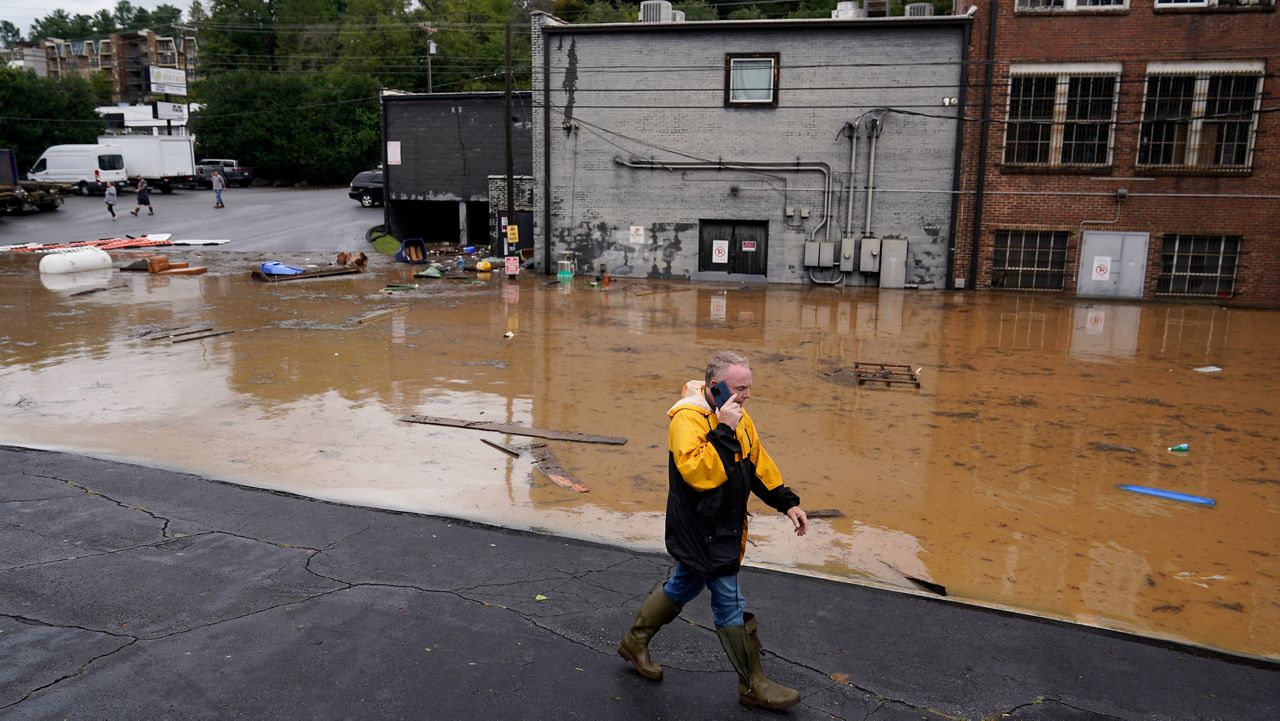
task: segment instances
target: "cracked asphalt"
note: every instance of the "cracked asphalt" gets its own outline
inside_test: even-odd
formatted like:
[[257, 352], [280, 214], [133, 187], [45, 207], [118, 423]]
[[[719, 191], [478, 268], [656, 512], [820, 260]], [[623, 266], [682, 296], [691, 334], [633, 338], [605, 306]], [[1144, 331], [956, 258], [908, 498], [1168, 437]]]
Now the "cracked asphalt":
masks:
[[[715, 638], [706, 601], [701, 598], [653, 640], [652, 651], [667, 670], [662, 684], [640, 679], [613, 651], [641, 599], [670, 569], [667, 557], [430, 517], [345, 506], [221, 483], [190, 475], [58, 453], [0, 446], [0, 659], [0, 717], [28, 719], [397, 719], [725, 719], [775, 716], [737, 705], [735, 678]], [[809, 577], [747, 569], [742, 579], [750, 607], [760, 618], [766, 668], [777, 680], [802, 690], [803, 703], [785, 715], [796, 719], [999, 719], [1059, 721], [1102, 719], [1280, 719], [1280, 666], [1114, 633]]]

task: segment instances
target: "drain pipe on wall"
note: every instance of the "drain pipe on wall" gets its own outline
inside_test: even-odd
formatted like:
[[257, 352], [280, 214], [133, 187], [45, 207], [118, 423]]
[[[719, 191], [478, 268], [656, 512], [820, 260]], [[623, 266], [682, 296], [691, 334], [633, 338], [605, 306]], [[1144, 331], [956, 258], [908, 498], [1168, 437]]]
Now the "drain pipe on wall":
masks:
[[991, 99], [999, 7], [998, 0], [991, 0], [990, 4], [985, 74], [983, 93], [982, 118], [980, 126], [980, 140], [978, 156], [978, 171], [972, 220], [969, 279], [967, 287], [972, 290], [977, 290], [978, 257], [981, 241], [981, 231], [984, 200], [986, 170], [989, 161], [988, 156]]
[[1082, 249], [1084, 225], [1113, 225], [1119, 222], [1121, 215], [1121, 206], [1122, 202], [1128, 195], [1128, 190], [1122, 187], [1115, 190], [1116, 211], [1116, 215], [1114, 219], [1108, 220], [1085, 220], [1080, 223], [1079, 232], [1081, 247]]
[[555, 272], [553, 263], [551, 217], [551, 175], [550, 171], [551, 151], [551, 123], [550, 119], [551, 101], [550, 83], [551, 73], [551, 50], [546, 31], [539, 28], [543, 38], [543, 133], [544, 138], [543, 159], [544, 195], [543, 199], [544, 263], [544, 275], [550, 275]]
[[956, 137], [953, 152], [952, 198], [949, 228], [950, 238], [946, 259], [946, 276], [945, 289], [955, 290], [954, 269], [955, 253], [958, 235], [957, 225], [962, 175], [964, 136], [966, 131], [965, 118], [965, 111], [967, 107], [967, 92], [969, 69], [969, 52], [972, 24], [968, 22], [964, 27], [962, 46], [961, 72], [959, 82]]

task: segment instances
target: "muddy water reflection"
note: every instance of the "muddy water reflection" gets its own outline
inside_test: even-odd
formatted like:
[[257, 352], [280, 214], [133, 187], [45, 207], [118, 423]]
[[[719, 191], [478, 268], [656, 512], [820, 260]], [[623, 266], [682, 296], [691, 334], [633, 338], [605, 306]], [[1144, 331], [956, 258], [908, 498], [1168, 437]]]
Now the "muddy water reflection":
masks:
[[[349, 502], [439, 514], [659, 549], [665, 493], [665, 410], [711, 351], [729, 345], [753, 355], [756, 387], [750, 407], [773, 454], [809, 509], [837, 509], [844, 517], [819, 521], [809, 538], [794, 539], [781, 518], [758, 505], [750, 560], [805, 572], [909, 587], [905, 576], [929, 579], [961, 598], [1280, 659], [1280, 474], [1274, 458], [1280, 443], [1280, 313], [1199, 306], [1089, 304], [1049, 297], [625, 283], [604, 291], [547, 287], [542, 276], [471, 284], [441, 281], [399, 297], [378, 293], [386, 283], [412, 282], [407, 269], [378, 260], [370, 274], [268, 285], [248, 280], [249, 259], [229, 254], [204, 257], [214, 272], [194, 279], [117, 274], [108, 282], [122, 287], [85, 295], [40, 284], [32, 258], [0, 257], [0, 441], [124, 457], [240, 482]], [[552, 443], [560, 458], [592, 491], [580, 496], [546, 482], [524, 458], [512, 459], [480, 443], [480, 433], [397, 422], [409, 413], [516, 422], [630, 438], [626, 447]], [[847, 370], [858, 360], [909, 364], [921, 369], [921, 390], [858, 387]], [[237, 332], [181, 345], [139, 339], [145, 330], [196, 324]], [[1120, 491], [1123, 482], [1212, 496], [1219, 505], [1210, 509]], [[409, 311], [363, 324], [356, 320], [375, 310], [403, 306]], [[1190, 442], [1191, 454], [1171, 455], [1165, 447]], [[1212, 375], [1192, 371], [1209, 363], [1225, 369]]]

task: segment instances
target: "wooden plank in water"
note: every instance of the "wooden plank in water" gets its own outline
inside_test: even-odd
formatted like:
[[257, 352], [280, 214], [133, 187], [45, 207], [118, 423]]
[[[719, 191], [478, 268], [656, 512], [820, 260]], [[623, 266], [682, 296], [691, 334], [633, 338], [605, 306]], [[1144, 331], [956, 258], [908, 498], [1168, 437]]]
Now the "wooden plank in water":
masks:
[[534, 467], [555, 484], [561, 487], [572, 490], [578, 493], [586, 493], [590, 490], [586, 485], [579, 482], [562, 466], [557, 458], [548, 450], [544, 450], [539, 455], [538, 460]]
[[213, 326], [191, 326], [183, 328], [167, 329], [144, 335], [141, 339], [146, 340], [158, 340], [180, 336], [206, 332], [213, 330]]
[[195, 335], [187, 335], [180, 337], [176, 337], [171, 340], [171, 343], [179, 343], [219, 336], [234, 333], [234, 330], [225, 330], [221, 331], [216, 331]]
[[453, 427], [502, 433], [513, 435], [589, 443], [622, 445], [628, 442], [626, 438], [602, 436], [576, 432], [541, 429], [519, 424], [464, 420], [422, 415], [412, 415], [399, 419], [404, 422]]

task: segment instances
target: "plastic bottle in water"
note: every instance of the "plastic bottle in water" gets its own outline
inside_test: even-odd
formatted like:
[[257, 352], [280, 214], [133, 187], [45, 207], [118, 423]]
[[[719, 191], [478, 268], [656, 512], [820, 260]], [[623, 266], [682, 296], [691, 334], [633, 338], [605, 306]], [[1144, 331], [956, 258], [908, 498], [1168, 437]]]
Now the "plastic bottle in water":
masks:
[[455, 267], [458, 272], [463, 272], [465, 268], [465, 261], [463, 256], [456, 257]]
[[1188, 443], [1182, 443], [1169, 447], [1168, 450], [1170, 452], [1187, 452], [1191, 449]]

